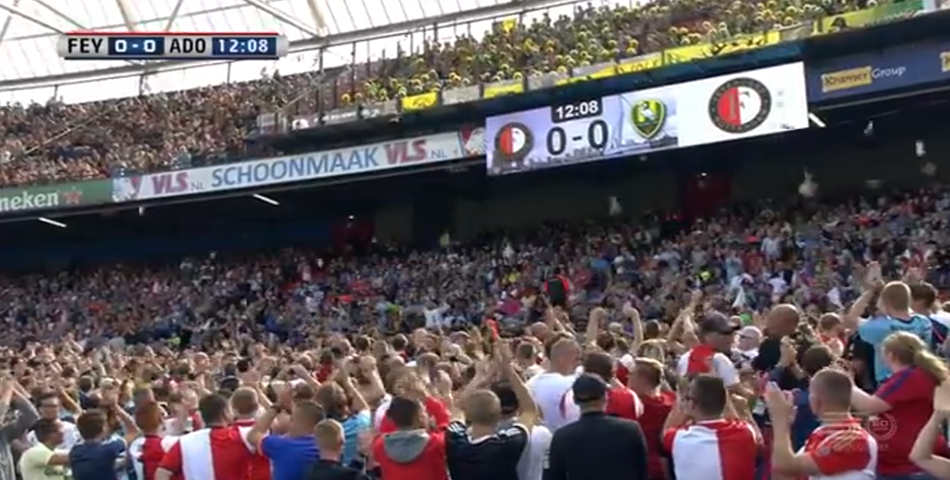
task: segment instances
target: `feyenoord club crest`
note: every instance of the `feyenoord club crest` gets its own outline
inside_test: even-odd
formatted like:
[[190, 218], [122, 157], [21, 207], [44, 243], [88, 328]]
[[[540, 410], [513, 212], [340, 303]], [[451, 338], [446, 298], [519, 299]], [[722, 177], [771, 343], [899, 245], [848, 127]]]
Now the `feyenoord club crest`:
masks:
[[716, 127], [725, 132], [739, 134], [751, 131], [762, 125], [769, 116], [772, 106], [772, 95], [768, 88], [760, 81], [745, 76], [727, 81], [713, 92], [709, 102], [709, 113], [711, 121]]
[[500, 128], [496, 134], [494, 141], [494, 154], [495, 158], [507, 163], [519, 162], [525, 159], [534, 146], [534, 142], [533, 133], [524, 124], [517, 122], [513, 122], [507, 124]]
[[631, 123], [635, 131], [645, 139], [651, 139], [659, 133], [664, 125], [667, 117], [667, 109], [665, 103], [657, 99], [647, 99], [638, 101], [633, 106], [631, 112]]

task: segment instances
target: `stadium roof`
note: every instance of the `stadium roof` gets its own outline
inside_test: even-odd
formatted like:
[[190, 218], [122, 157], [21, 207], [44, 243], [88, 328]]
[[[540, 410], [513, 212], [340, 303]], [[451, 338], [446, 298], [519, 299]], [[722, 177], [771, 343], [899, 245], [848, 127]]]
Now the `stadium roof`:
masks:
[[514, 0], [190, 0], [72, 0], [65, 2], [50, 0], [0, 0], [0, 76], [0, 82], [48, 77], [115, 67], [115, 62], [65, 62], [56, 55], [56, 41], [61, 33], [78, 30], [118, 31], [240, 32], [245, 31], [276, 31], [285, 35], [293, 42], [328, 35], [334, 35], [426, 18], [435, 18], [458, 12], [507, 3]]

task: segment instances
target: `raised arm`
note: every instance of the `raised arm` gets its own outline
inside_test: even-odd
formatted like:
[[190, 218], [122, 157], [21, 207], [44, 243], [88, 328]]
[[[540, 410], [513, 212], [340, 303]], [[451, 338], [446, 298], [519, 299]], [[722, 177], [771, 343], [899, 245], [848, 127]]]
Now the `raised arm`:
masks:
[[512, 356], [509, 345], [505, 344], [496, 349], [498, 352], [498, 368], [504, 378], [509, 382], [518, 402], [520, 410], [519, 414], [519, 418], [521, 422], [529, 431], [534, 428], [539, 416], [539, 410], [525, 383], [521, 377], [514, 369]]
[[13, 393], [10, 402], [11, 407], [18, 411], [18, 417], [13, 421], [0, 426], [0, 434], [9, 441], [20, 437], [26, 433], [39, 418], [39, 414], [31, 402], [28, 400], [29, 396], [15, 381], [12, 386]]
[[947, 417], [948, 412], [944, 411], [934, 411], [929, 421], [920, 432], [915, 442], [910, 455], [910, 460], [914, 462], [919, 467], [937, 478], [945, 479], [950, 477], [950, 460], [934, 455], [933, 452], [934, 446], [937, 442], [942, 430]]
[[386, 394], [385, 388], [381, 378], [374, 358], [368, 355], [360, 356], [359, 363], [359, 369], [362, 374], [369, 382], [369, 388], [363, 390], [364, 396], [364, 400], [371, 405], [376, 405]]
[[841, 319], [844, 327], [849, 330], [856, 330], [861, 322], [861, 316], [866, 310], [875, 296], [875, 290], [865, 290]]
[[347, 362], [338, 370], [336, 380], [344, 390], [351, 403], [350, 407], [353, 412], [361, 412], [370, 410], [369, 406], [363, 396], [355, 386], [352, 379], [348, 373]]
[[638, 309], [634, 307], [628, 301], [623, 307], [623, 312], [630, 320], [633, 331], [633, 340], [631, 343], [629, 351], [635, 356], [644, 340], [643, 323]]
[[7, 378], [2, 378], [0, 381], [0, 418], [5, 418], [5, 417], [11, 406], [11, 402], [13, 395], [13, 383], [11, 379]]

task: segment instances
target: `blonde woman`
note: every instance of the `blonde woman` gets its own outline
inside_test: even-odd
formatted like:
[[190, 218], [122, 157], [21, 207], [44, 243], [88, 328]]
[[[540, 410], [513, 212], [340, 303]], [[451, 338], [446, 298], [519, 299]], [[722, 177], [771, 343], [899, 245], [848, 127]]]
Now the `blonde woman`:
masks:
[[[871, 416], [868, 428], [877, 441], [879, 449], [877, 473], [879, 480], [892, 480], [910, 478], [923, 474], [923, 470], [909, 458], [915, 439], [927, 423], [933, 412], [933, 398], [936, 387], [947, 380], [948, 374], [946, 365], [930, 351], [924, 342], [916, 335], [906, 332], [895, 332], [886, 337], [878, 354], [893, 374], [881, 384], [873, 396], [855, 388], [852, 393], [852, 404], [859, 412]], [[935, 448], [945, 445], [943, 440], [934, 443]]]

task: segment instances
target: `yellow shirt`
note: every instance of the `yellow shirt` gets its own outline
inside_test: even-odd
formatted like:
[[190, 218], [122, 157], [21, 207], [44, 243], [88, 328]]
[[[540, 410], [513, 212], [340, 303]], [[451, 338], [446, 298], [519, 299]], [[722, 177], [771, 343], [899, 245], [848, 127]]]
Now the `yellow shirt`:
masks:
[[50, 458], [54, 455], [54, 451], [42, 444], [38, 444], [24, 451], [19, 461], [19, 467], [21, 474], [23, 480], [67, 480], [66, 469], [62, 466], [54, 466], [48, 464]]

